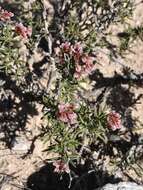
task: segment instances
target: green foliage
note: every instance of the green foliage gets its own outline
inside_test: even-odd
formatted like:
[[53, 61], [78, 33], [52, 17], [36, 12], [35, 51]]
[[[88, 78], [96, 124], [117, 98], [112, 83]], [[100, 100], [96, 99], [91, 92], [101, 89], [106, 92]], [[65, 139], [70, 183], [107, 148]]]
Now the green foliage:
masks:
[[0, 44], [0, 70], [6, 73], [6, 74], [11, 75], [17, 80], [18, 80], [25, 74], [26, 70], [26, 65], [20, 56], [19, 51], [19, 39], [17, 39], [13, 31], [13, 28], [11, 24], [4, 24], [3, 28], [1, 29]]
[[[50, 147], [49, 145], [48, 151], [52, 151], [53, 152], [58, 153], [59, 157], [67, 161], [68, 160], [72, 158], [78, 158], [82, 155], [79, 155], [79, 146], [80, 148], [84, 144], [85, 138], [87, 142], [89, 142], [88, 146], [93, 143], [98, 139], [102, 140], [102, 141], [106, 142], [107, 139], [106, 134], [108, 131], [106, 125], [106, 119], [107, 115], [105, 111], [103, 110], [96, 111], [95, 108], [85, 104], [84, 103], [80, 104], [76, 110], [76, 113], [78, 117], [77, 119], [77, 123], [73, 126], [69, 124], [63, 122], [58, 119], [58, 102], [55, 100], [49, 98], [45, 98], [45, 104], [46, 108], [45, 117], [46, 118], [48, 123], [47, 124], [46, 128], [47, 132], [44, 138], [44, 142], [50, 142]], [[68, 90], [67, 93], [68, 95]]]

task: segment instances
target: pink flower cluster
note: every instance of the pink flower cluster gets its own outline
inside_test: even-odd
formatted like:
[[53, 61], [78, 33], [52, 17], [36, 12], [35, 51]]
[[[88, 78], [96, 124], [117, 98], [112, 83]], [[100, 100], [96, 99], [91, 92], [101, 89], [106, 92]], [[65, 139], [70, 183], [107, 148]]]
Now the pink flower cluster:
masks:
[[15, 27], [15, 29], [16, 33], [20, 35], [24, 38], [27, 39], [29, 35], [29, 37], [30, 37], [32, 33], [32, 29], [24, 26], [22, 23], [17, 23]]
[[118, 129], [121, 129], [122, 127], [121, 121], [121, 117], [120, 114], [114, 111], [110, 112], [107, 116], [107, 123], [109, 128], [114, 131]]
[[58, 119], [65, 123], [67, 123], [71, 124], [71, 125], [76, 123], [77, 121], [77, 115], [74, 111], [74, 106], [72, 104], [66, 103], [67, 104], [61, 103], [63, 104], [59, 104], [58, 107], [58, 113], [57, 115]]
[[67, 172], [65, 173], [70, 173], [70, 170], [68, 164], [65, 163], [61, 160], [56, 160], [58, 161], [53, 162], [53, 166], [55, 166], [54, 172], [60, 173]]
[[94, 58], [90, 56], [89, 56], [86, 54], [85, 53], [81, 59], [82, 61], [82, 65], [81, 65], [77, 63], [76, 65], [74, 77], [78, 79], [82, 76], [85, 76], [89, 74], [93, 71], [94, 67], [93, 60], [94, 62]]
[[64, 56], [64, 54], [69, 54], [67, 55], [71, 58], [73, 58], [75, 65], [75, 71], [74, 76], [76, 79], [80, 79], [82, 77], [86, 76], [92, 72], [94, 68], [94, 58], [88, 54], [83, 52], [83, 46], [79, 42], [73, 45], [72, 45], [68, 42], [66, 42], [61, 44], [60, 49], [61, 50], [57, 51], [59, 56], [60, 56], [60, 62], [61, 64], [65, 63]]
[[68, 42], [64, 42], [66, 43], [62, 43], [60, 46], [60, 50], [61, 49], [63, 53], [70, 53], [71, 51], [71, 44]]
[[7, 21], [11, 20], [11, 16], [12, 17], [15, 15], [11, 12], [7, 12], [9, 11], [2, 9], [0, 6], [0, 20], [3, 21]]
[[[16, 33], [21, 36], [25, 39], [29, 38], [28, 37], [28, 36], [30, 37], [32, 33], [32, 29], [24, 26], [22, 23], [16, 23], [15, 28]], [[15, 15], [11, 12], [7, 12], [9, 11], [2, 9], [0, 6], [0, 20], [4, 22], [5, 20], [5, 22], [11, 20], [11, 16], [12, 17]]]

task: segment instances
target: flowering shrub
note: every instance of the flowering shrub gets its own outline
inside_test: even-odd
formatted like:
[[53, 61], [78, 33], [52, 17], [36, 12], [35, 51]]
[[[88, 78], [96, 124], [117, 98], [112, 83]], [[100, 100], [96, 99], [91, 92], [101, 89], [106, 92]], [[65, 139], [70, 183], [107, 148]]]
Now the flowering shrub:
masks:
[[[97, 58], [98, 49], [106, 48], [109, 53], [108, 57], [112, 60], [112, 56], [117, 58], [119, 49], [125, 49], [129, 42], [129, 38], [121, 43], [121, 46], [126, 46], [118, 48], [109, 41], [110, 36], [109, 27], [112, 23], [124, 21], [124, 17], [131, 15], [131, 12], [126, 12], [128, 6], [132, 7], [129, 1], [124, 0], [121, 2], [113, 0], [110, 6], [108, 2], [100, 1], [92, 1], [89, 10], [93, 11], [93, 15], [84, 10], [84, 6], [82, 7], [82, 1], [76, 1], [72, 2], [67, 12], [58, 15], [63, 15], [63, 20], [57, 20], [54, 24], [54, 31], [46, 26], [46, 18], [48, 12], [43, 4], [38, 1], [31, 1], [32, 16], [27, 21], [24, 14], [19, 18], [15, 14], [0, 7], [0, 19], [2, 26], [0, 29], [0, 71], [4, 72], [13, 79], [14, 77], [16, 85], [21, 79], [21, 85], [28, 79], [32, 81], [32, 74], [29, 72], [34, 70], [37, 75], [36, 70], [38, 64], [41, 66], [45, 65], [50, 67], [55, 66], [55, 80], [47, 90], [44, 85], [41, 97], [32, 95], [36, 100], [43, 104], [43, 117], [46, 121], [41, 128], [44, 132], [43, 141], [50, 144], [46, 150], [56, 154], [56, 158], [52, 159], [55, 172], [59, 174], [66, 173], [70, 174], [70, 167], [73, 162], [82, 163], [89, 159], [93, 158], [93, 154], [91, 147], [95, 146], [94, 152], [98, 151], [102, 147], [106, 147], [109, 143], [109, 136], [118, 133], [122, 127], [122, 120], [120, 114], [110, 109], [103, 109], [99, 102], [93, 102], [83, 96], [90, 90], [89, 85], [93, 87], [88, 77], [93, 74], [98, 63]], [[39, 62], [36, 60], [32, 66], [27, 60], [29, 53], [34, 54], [33, 50], [35, 46], [41, 48], [43, 60]], [[19, 49], [21, 42], [26, 49], [27, 47], [26, 61], [21, 57]], [[130, 34], [131, 37], [138, 35], [138, 30], [133, 30]], [[48, 46], [46, 50], [40, 43], [44, 37], [45, 41], [43, 46]], [[83, 17], [82, 12], [88, 13], [82, 21]], [[76, 9], [74, 16], [72, 12], [73, 7]], [[42, 79], [43, 70], [42, 70], [39, 75]], [[140, 29], [139, 35], [142, 37], [142, 30]], [[97, 13], [97, 19], [95, 19], [95, 9]], [[82, 82], [84, 82], [85, 88], [82, 88]], [[97, 146], [96, 142], [99, 142], [98, 147], [96, 151]], [[46, 80], [47, 86], [49, 81]], [[23, 92], [19, 95], [23, 96]], [[62, 24], [58, 22], [64, 22]], [[83, 9], [79, 12], [77, 11]]]
[[[47, 132], [44, 138], [45, 140], [50, 139], [50, 145], [48, 151], [54, 152], [58, 154], [58, 160], [63, 160], [64, 163], [68, 163], [73, 160], [80, 159], [82, 158], [82, 154], [86, 151], [89, 146], [95, 142], [100, 139], [103, 143], [107, 143], [108, 139], [107, 138], [108, 134], [112, 132], [109, 130], [113, 131], [122, 127], [121, 122], [121, 118], [119, 114], [115, 112], [111, 112], [107, 113], [106, 110], [96, 110], [96, 108], [86, 104], [80, 100], [79, 104], [70, 103], [68, 102], [64, 103], [58, 102], [62, 98], [59, 96], [58, 100], [53, 98], [47, 97], [44, 98], [46, 109], [45, 116], [48, 122], [46, 128]], [[56, 165], [56, 168], [61, 166]], [[68, 96], [68, 93], [64, 96]]]

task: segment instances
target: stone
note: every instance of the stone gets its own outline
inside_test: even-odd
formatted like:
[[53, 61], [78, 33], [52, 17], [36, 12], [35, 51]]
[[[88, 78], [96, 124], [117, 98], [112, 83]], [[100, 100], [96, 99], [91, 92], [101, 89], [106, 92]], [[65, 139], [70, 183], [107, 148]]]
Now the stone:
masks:
[[102, 187], [101, 187], [94, 190], [143, 190], [143, 185], [137, 185], [136, 183], [128, 182], [121, 182], [117, 184], [108, 184]]
[[19, 151], [23, 153], [28, 152], [28, 151], [30, 148], [31, 143], [25, 138], [21, 137], [18, 137], [14, 139], [11, 146], [13, 151]]

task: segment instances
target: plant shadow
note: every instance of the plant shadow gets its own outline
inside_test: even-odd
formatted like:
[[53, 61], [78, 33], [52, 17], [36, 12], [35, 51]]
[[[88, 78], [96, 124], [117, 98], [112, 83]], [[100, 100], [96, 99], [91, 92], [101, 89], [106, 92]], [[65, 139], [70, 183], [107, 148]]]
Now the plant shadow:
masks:
[[82, 189], [87, 190], [92, 190], [107, 183], [111, 183], [109, 182], [116, 183], [122, 181], [120, 178], [115, 178], [114, 176], [110, 176], [108, 173], [100, 171], [96, 171], [88, 172], [88, 168], [86, 166], [82, 165], [78, 165], [78, 166], [75, 170], [75, 167], [72, 171], [71, 169], [72, 181], [69, 180], [71, 179], [68, 174], [63, 174], [62, 176], [59, 174], [53, 172], [54, 168], [52, 164], [46, 164], [46, 165], [39, 169], [40, 170], [34, 173], [29, 176], [27, 181], [26, 188], [30, 188], [32, 190], [69, 190], [67, 189], [73, 190], [77, 190]]
[[5, 142], [7, 147], [11, 148], [12, 143], [17, 136], [22, 132], [23, 133], [27, 133], [25, 132], [29, 130], [27, 128], [26, 130], [26, 125], [29, 121], [30, 116], [38, 115], [38, 112], [35, 103], [36, 100], [40, 102], [39, 97], [34, 97], [32, 93], [24, 92], [24, 91], [21, 86], [16, 85], [16, 81], [12, 80], [10, 76], [8, 76], [3, 72], [1, 72], [1, 75], [0, 80], [4, 82], [2, 86], [0, 88], [0, 94], [1, 98], [0, 103], [0, 133], [1, 135], [0, 140], [4, 142]]
[[124, 121], [124, 125], [129, 129], [130, 129], [135, 126], [135, 124], [137, 121], [137, 119], [133, 119], [132, 114], [132, 109], [136, 109], [136, 105], [141, 103], [142, 97], [143, 99], [143, 94], [141, 93], [135, 94], [135, 93], [131, 88], [133, 87], [137, 89], [143, 85], [143, 74], [137, 74], [133, 71], [128, 68], [124, 67], [121, 74], [119, 74], [115, 72], [113, 76], [109, 77], [104, 77], [104, 75], [99, 71], [101, 70], [95, 70], [95, 72], [90, 76], [90, 80], [95, 82], [95, 84], [93, 87], [93, 91], [100, 90], [101, 90], [101, 93], [96, 98], [95, 103], [96, 103], [98, 107], [105, 99], [105, 104], [113, 110], [119, 113], [123, 116]]

